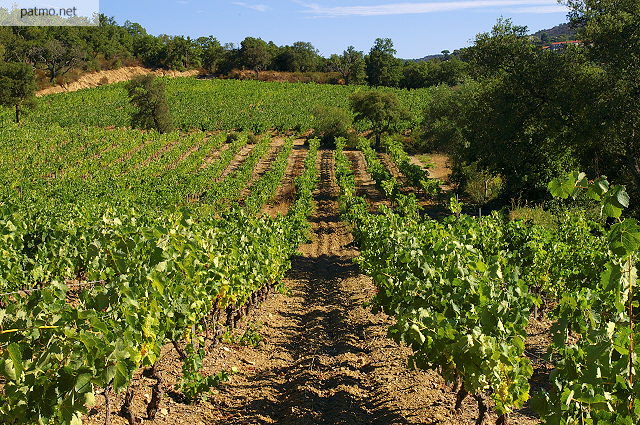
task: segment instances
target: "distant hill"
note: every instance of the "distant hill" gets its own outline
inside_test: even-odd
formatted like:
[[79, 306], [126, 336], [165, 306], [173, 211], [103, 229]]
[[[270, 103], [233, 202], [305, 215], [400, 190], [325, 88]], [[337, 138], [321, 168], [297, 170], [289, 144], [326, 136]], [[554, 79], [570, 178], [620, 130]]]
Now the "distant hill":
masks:
[[555, 42], [562, 41], [575, 40], [576, 34], [576, 29], [571, 27], [568, 23], [564, 23], [549, 29], [544, 29], [537, 32], [532, 35], [536, 40], [545, 43]]
[[[544, 29], [531, 34], [532, 41], [537, 44], [544, 44], [561, 41], [575, 40], [577, 31], [576, 29], [571, 27], [569, 23], [564, 23], [548, 29]], [[418, 62], [423, 61], [428, 61], [434, 59], [441, 59], [445, 56], [441, 54], [433, 54], [417, 59], [409, 59], [408, 61]]]
[[444, 58], [444, 55], [442, 54], [436, 54], [432, 55], [428, 55], [422, 58], [416, 59], [411, 59], [408, 61], [419, 62], [424, 61], [428, 61], [434, 59], [439, 59]]

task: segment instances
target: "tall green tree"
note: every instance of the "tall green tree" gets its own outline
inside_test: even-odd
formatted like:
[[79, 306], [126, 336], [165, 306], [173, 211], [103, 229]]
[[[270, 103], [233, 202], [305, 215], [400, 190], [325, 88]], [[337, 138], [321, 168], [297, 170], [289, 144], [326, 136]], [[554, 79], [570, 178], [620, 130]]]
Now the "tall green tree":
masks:
[[210, 74], [215, 74], [218, 72], [221, 63], [224, 59], [225, 52], [224, 48], [216, 38], [212, 36], [207, 37], [202, 37], [197, 39], [196, 41], [199, 45], [201, 49], [201, 59], [203, 68]]
[[381, 140], [382, 136], [399, 130], [402, 124], [410, 119], [409, 111], [401, 105], [397, 96], [392, 92], [376, 90], [368, 90], [364, 91], [357, 91], [352, 94], [349, 99], [351, 108], [354, 113], [354, 121], [363, 121], [368, 123], [375, 136], [375, 148], [380, 150]]
[[393, 87], [397, 86], [401, 78], [402, 61], [395, 57], [396, 51], [393, 46], [392, 40], [388, 38], [377, 38], [374, 44], [366, 58], [366, 70], [368, 83], [372, 86], [389, 86]]
[[334, 72], [338, 72], [344, 80], [346, 84], [359, 84], [365, 81], [366, 75], [364, 55], [362, 51], [357, 51], [354, 46], [350, 46], [340, 55], [333, 54], [329, 59], [329, 69]]
[[271, 46], [263, 40], [259, 38], [247, 37], [241, 42], [240, 53], [240, 59], [243, 66], [256, 72], [256, 75], [259, 75], [259, 72], [267, 69], [274, 56], [274, 52]]
[[529, 39], [527, 35], [527, 27], [514, 25], [511, 19], [499, 18], [490, 32], [481, 33], [477, 35], [473, 46], [464, 50], [463, 59], [471, 63], [474, 74], [478, 77], [494, 76], [502, 72], [509, 72], [520, 68], [523, 61], [530, 57], [537, 48]]
[[184, 70], [201, 66], [199, 47], [191, 38], [179, 36], [162, 36], [160, 37], [164, 44], [160, 58], [160, 64], [162, 68]]
[[471, 68], [475, 67], [476, 81], [468, 82], [455, 90], [443, 89], [433, 92], [432, 100], [425, 110], [423, 134], [428, 145], [438, 148], [446, 147], [454, 159], [455, 171], [462, 170], [472, 163], [494, 175], [505, 177], [505, 198], [523, 196], [533, 199], [547, 197], [546, 183], [571, 167], [578, 166], [579, 158], [576, 148], [588, 133], [578, 125], [582, 114], [575, 105], [586, 105], [592, 97], [596, 75], [587, 63], [584, 53], [579, 48], [553, 52], [536, 47], [521, 37], [523, 30], [500, 19], [491, 33], [480, 34], [466, 53], [472, 57]]
[[428, 87], [443, 84], [454, 86], [462, 83], [468, 77], [469, 67], [467, 63], [455, 58], [447, 60], [442, 60], [434, 59], [429, 61], [411, 62], [404, 65], [402, 72], [402, 78], [399, 85], [404, 88], [415, 88]]
[[24, 63], [4, 63], [0, 62], [0, 105], [11, 107], [15, 108], [15, 119], [18, 124], [20, 121], [21, 107], [26, 103], [33, 99], [36, 91], [35, 75], [31, 66]]
[[129, 82], [126, 87], [131, 104], [135, 107], [135, 111], [132, 116], [132, 127], [146, 129], [154, 129], [161, 133], [165, 133], [171, 131], [172, 127], [172, 123], [165, 92], [165, 85], [163, 81], [150, 74], [138, 77]]
[[566, 3], [572, 7], [572, 22], [584, 25], [577, 35], [582, 39], [590, 59], [603, 70], [603, 76], [600, 82], [598, 95], [585, 104], [587, 113], [583, 125], [591, 128], [594, 132], [587, 140], [591, 141], [593, 151], [602, 157], [608, 175], [619, 181], [626, 181], [632, 184], [640, 195], [640, 3], [636, 0], [570, 0]]
[[279, 71], [298, 72], [308, 72], [317, 70], [321, 61], [321, 58], [318, 51], [311, 43], [299, 41], [290, 46], [285, 46], [279, 49], [280, 51], [274, 60], [275, 66]]

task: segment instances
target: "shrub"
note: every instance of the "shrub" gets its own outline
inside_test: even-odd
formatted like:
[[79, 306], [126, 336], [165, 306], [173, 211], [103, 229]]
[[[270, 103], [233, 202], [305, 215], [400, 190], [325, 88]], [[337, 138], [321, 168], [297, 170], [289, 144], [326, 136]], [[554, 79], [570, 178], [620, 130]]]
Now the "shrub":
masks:
[[355, 121], [363, 121], [369, 123], [375, 137], [375, 149], [379, 151], [382, 134], [392, 134], [400, 130], [404, 122], [409, 121], [410, 117], [409, 111], [402, 106], [398, 98], [394, 93], [376, 90], [369, 90], [365, 91], [357, 91], [351, 94], [349, 99], [351, 107], [355, 116]]
[[503, 178], [499, 175], [494, 175], [484, 170], [479, 169], [476, 164], [472, 164], [463, 168], [463, 173], [465, 182], [464, 187], [465, 193], [470, 197], [472, 202], [477, 205], [484, 205], [497, 198], [502, 192], [504, 185]]
[[314, 126], [315, 132], [314, 136], [320, 138], [323, 145], [335, 145], [335, 139], [339, 137], [348, 137], [350, 128], [352, 121], [350, 114], [346, 110], [336, 107], [323, 107], [317, 106], [314, 110]]
[[172, 123], [166, 98], [166, 91], [164, 82], [151, 74], [137, 77], [127, 84], [127, 90], [131, 103], [136, 109], [132, 116], [131, 123], [133, 128], [154, 129], [163, 134], [172, 130]]
[[522, 220], [529, 221], [534, 224], [542, 226], [549, 229], [555, 229], [557, 226], [557, 218], [550, 212], [544, 210], [542, 206], [529, 207], [527, 206], [519, 206], [510, 210], [508, 216], [510, 220]]

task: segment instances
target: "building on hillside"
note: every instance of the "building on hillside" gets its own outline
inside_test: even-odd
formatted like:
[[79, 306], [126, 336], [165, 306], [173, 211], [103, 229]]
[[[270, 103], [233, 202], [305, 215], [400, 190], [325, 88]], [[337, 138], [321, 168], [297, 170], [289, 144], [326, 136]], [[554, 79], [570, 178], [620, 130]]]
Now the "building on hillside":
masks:
[[547, 49], [552, 51], [561, 50], [566, 48], [570, 46], [581, 46], [583, 41], [579, 40], [571, 40], [569, 41], [554, 42], [548, 45], [543, 46], [542, 49]]

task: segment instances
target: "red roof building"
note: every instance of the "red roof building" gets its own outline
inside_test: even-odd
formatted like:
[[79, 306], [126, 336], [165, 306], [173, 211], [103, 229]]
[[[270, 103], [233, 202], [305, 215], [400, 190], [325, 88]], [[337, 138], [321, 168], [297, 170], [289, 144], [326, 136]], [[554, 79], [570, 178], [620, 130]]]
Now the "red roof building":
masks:
[[556, 50], [560, 50], [572, 45], [577, 46], [582, 45], [582, 41], [580, 40], [572, 40], [568, 41], [554, 42], [548, 45], [542, 47], [542, 49], [548, 49], [553, 51]]

